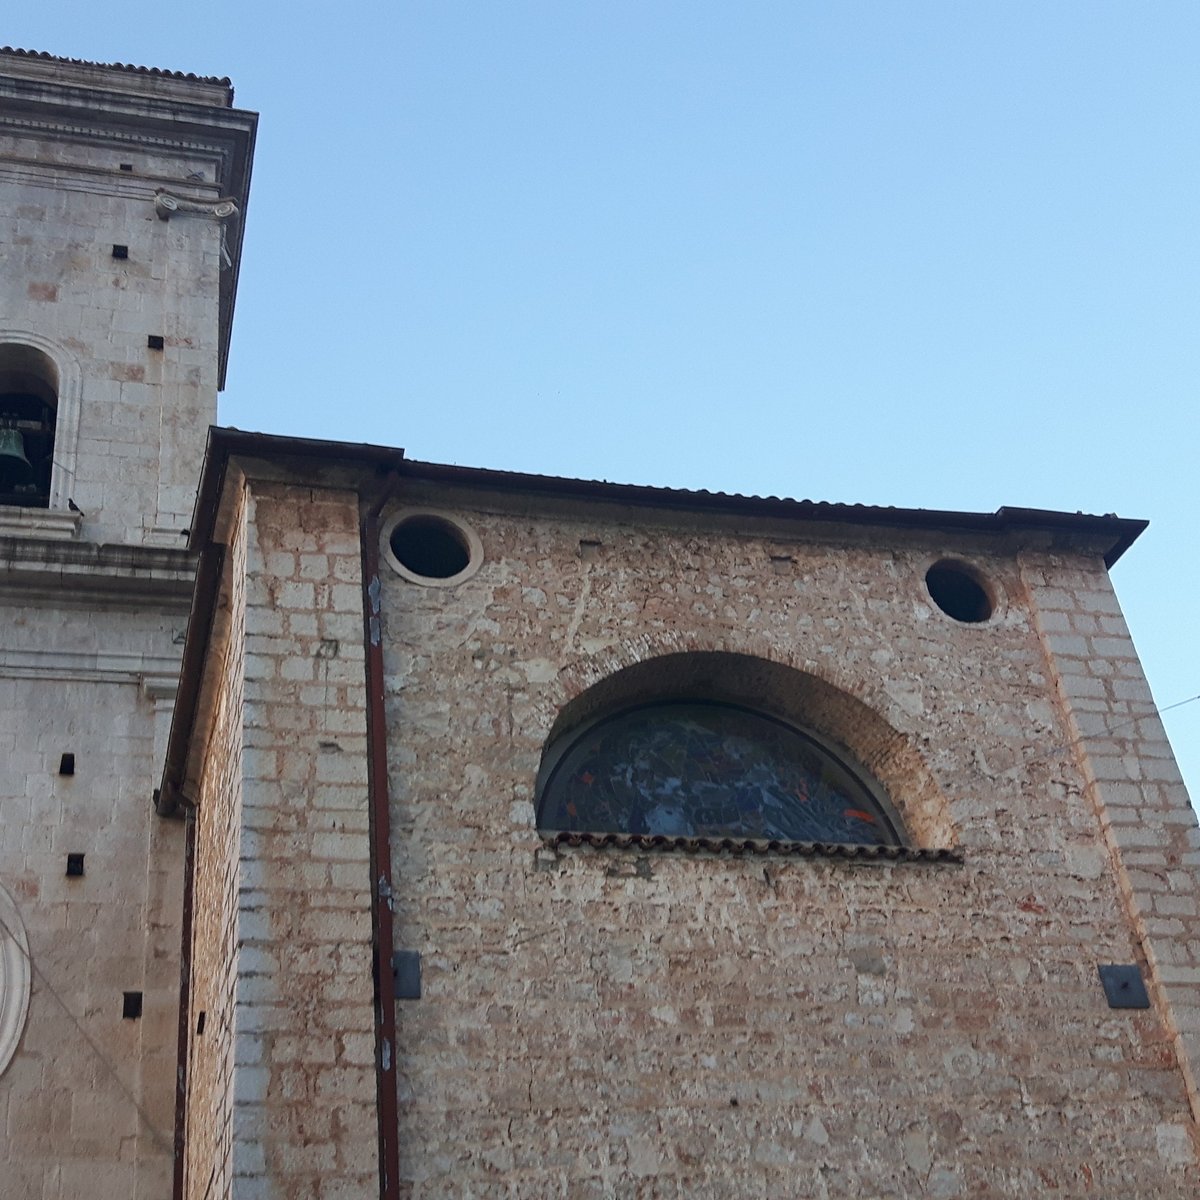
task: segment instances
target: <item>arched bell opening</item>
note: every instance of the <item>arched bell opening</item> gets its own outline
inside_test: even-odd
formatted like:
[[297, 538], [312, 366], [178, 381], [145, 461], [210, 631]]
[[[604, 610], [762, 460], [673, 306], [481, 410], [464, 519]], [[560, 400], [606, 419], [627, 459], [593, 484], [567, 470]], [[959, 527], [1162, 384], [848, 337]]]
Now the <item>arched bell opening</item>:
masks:
[[0, 504], [46, 508], [50, 500], [58, 404], [58, 371], [52, 360], [40, 350], [28, 345], [0, 345]]

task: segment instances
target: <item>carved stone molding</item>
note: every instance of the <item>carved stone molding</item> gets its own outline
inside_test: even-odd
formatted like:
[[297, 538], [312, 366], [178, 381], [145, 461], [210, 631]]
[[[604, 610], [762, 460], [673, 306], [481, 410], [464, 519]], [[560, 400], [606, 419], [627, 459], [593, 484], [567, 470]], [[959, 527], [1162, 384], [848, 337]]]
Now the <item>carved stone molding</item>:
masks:
[[212, 201], [203, 201], [177, 196], [160, 189], [155, 192], [155, 212], [161, 220], [168, 220], [175, 215], [194, 215], [207, 217], [220, 221], [236, 218], [240, 213], [234, 199], [227, 197]]
[[179, 662], [177, 657], [140, 652], [83, 652], [37, 649], [13, 650], [0, 650], [0, 679], [24, 679], [135, 684], [141, 686], [150, 699], [173, 697], [179, 671]]
[[7, 506], [0, 511], [0, 537], [24, 537], [51, 540], [73, 540], [78, 538], [82, 515], [76, 512], [47, 509]]
[[60, 138], [77, 142], [147, 146], [168, 153], [181, 153], [207, 155], [224, 161], [228, 156], [228, 149], [215, 140], [183, 136], [155, 134], [146, 129], [124, 130], [115, 126], [106, 126], [101, 130], [92, 124], [72, 123], [60, 120], [35, 120], [23, 114], [6, 113], [0, 114], [0, 126], [18, 135], [35, 137], [41, 140]]
[[28, 1011], [31, 989], [31, 968], [28, 943], [24, 927], [14, 900], [0, 883], [0, 1076], [5, 1071], [15, 1052], [23, 1031]]

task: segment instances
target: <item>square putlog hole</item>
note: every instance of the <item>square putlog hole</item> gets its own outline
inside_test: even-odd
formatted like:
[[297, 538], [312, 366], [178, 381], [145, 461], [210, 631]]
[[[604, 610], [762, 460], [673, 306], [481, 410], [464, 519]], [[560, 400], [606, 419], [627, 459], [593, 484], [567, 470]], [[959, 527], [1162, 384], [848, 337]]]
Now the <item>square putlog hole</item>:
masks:
[[84, 863], [85, 857], [84, 853], [68, 853], [67, 857], [66, 876], [72, 878], [83, 877], [85, 873]]
[[59, 775], [66, 776], [73, 776], [75, 773], [75, 753], [67, 752], [61, 755], [58, 771]]
[[123, 1019], [138, 1019], [142, 1016], [143, 996], [142, 991], [125, 991], [123, 995], [123, 1008], [122, 1015]]
[[419, 952], [410, 950], [398, 950], [392, 954], [392, 964], [395, 1000], [415, 1000], [421, 998], [421, 973]]
[[128, 245], [120, 244], [112, 244], [112, 257], [116, 259], [124, 260], [129, 258], [129, 249]]
[[1145, 1009], [1151, 1006], [1140, 968], [1135, 964], [1105, 964], [1098, 966], [1098, 973], [1110, 1008], [1118, 1009], [1122, 1008]]
[[149, 349], [160, 351], [164, 349], [164, 336], [151, 334], [147, 339], [147, 345]]

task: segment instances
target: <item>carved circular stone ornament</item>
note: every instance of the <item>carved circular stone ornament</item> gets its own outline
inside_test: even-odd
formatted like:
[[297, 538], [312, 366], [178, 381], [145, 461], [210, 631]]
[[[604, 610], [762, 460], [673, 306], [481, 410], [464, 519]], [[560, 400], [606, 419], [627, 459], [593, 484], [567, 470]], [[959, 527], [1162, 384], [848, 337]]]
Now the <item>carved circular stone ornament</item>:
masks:
[[4, 1072], [16, 1051], [27, 1017], [31, 988], [30, 958], [26, 933], [15, 902], [5, 888], [0, 883], [0, 1075]]

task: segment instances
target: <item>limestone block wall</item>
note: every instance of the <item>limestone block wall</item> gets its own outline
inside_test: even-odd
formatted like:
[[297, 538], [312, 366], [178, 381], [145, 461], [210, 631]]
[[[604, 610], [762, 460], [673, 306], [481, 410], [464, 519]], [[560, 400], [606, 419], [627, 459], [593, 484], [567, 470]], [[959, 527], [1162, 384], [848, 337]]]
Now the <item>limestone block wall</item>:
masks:
[[[203, 1037], [193, 1036], [191, 1055], [211, 1060], [192, 1077], [189, 1123], [189, 1196], [275, 1197], [311, 1200], [364, 1200], [378, 1196], [377, 1143], [360, 545], [356, 494], [257, 484], [247, 493], [231, 552], [235, 647], [244, 628], [244, 657], [227, 659], [213, 749], [205, 756], [214, 783], [201, 794], [192, 1031], [200, 1008], [211, 1005]], [[209, 1044], [213, 1008], [220, 1012], [220, 1042]], [[232, 1133], [216, 1142], [211, 1113]]]
[[[397, 946], [422, 953], [423, 998], [397, 1004], [401, 1167], [407, 1193], [419, 1197], [506, 1194], [584, 1197], [1194, 1195], [1196, 1131], [1163, 997], [1148, 1011], [1108, 1009], [1096, 965], [1138, 961], [1143, 943], [1078, 757], [1060, 751], [1075, 740], [1015, 556], [953, 539], [808, 537], [782, 524], [697, 523], [682, 515], [531, 501], [410, 485], [397, 503], [447, 510], [472, 526], [485, 550], [479, 573], [453, 588], [419, 586], [385, 570], [384, 601]], [[966, 854], [962, 868], [545, 849], [535, 830], [534, 785], [544, 745], [562, 710], [629, 667], [670, 695], [679, 654], [750, 656], [791, 674], [798, 694], [818, 685], [865, 707], [900, 739], [889, 791], [917, 841], [951, 840]], [[998, 612], [983, 625], [957, 624], [929, 601], [924, 571], [946, 553], [966, 558], [997, 592]], [[722, 692], [722, 662], [739, 671], [746, 658], [713, 658], [712, 694]], [[1195, 877], [1177, 873], [1174, 896], [1196, 897]], [[852, 722], [838, 731], [855, 748]]]
[[[229, 585], [223, 618], [228, 624], [211, 729], [195, 811], [188, 819], [196, 821], [190, 955], [184, 1189], [187, 1200], [215, 1200], [232, 1195], [235, 1165], [233, 1125], [237, 987], [238, 983], [243, 785], [247, 531], [245, 496], [232, 517], [226, 556]], [[252, 968], [263, 952], [257, 948], [246, 956], [245, 967]]]
[[213, 422], [230, 330], [256, 116], [233, 108], [229, 82], [78, 63], [0, 49], [0, 244], [5, 248], [0, 290], [0, 391], [28, 391], [12, 374], [31, 371], [58, 394], [51, 507], [63, 511], [72, 499], [83, 513], [80, 537], [97, 542], [147, 542], [177, 547], [188, 520], [208, 426]]
[[1069, 745], [1062, 751], [1075, 757], [1104, 834], [1120, 890], [1139, 943], [1139, 959], [1147, 965], [1159, 1005], [1171, 1033], [1195, 1118], [1200, 1121], [1200, 866], [1200, 830], [1107, 574], [1099, 562], [1066, 563], [1050, 557], [1029, 555], [1021, 566], [1063, 712]]
[[[218, 288], [222, 232], [219, 223], [191, 216], [162, 221], [154, 213], [154, 189], [197, 172], [214, 179], [212, 156], [175, 157], [161, 162], [138, 146], [95, 147], [0, 135], [0, 184], [6, 197], [0, 217], [0, 241], [5, 247], [5, 268], [0, 278], [0, 345], [33, 346], [49, 357], [64, 376], [79, 378], [79, 392], [60, 407], [58, 505], [72, 498], [85, 514], [81, 536], [100, 542], [162, 540], [170, 530], [176, 546], [189, 515], [207, 428], [216, 416], [218, 345]], [[126, 260], [112, 257], [115, 244], [129, 247]], [[162, 350], [148, 347], [151, 335], [163, 338]]]
[[[0, 609], [5, 636], [0, 659], [0, 879], [16, 899], [28, 936], [33, 973], [30, 1013], [14, 1059], [0, 1078], [0, 1196], [5, 1200], [84, 1195], [106, 1198], [161, 1196], [170, 1179], [179, 929], [180, 829], [148, 819], [170, 686], [160, 686], [179, 653], [172, 636], [183, 625], [183, 613], [16, 605]], [[139, 994], [141, 1017], [123, 1018], [125, 992]], [[67, 877], [67, 855], [83, 853], [83, 876]], [[74, 775], [60, 774], [63, 754], [74, 754]]]

